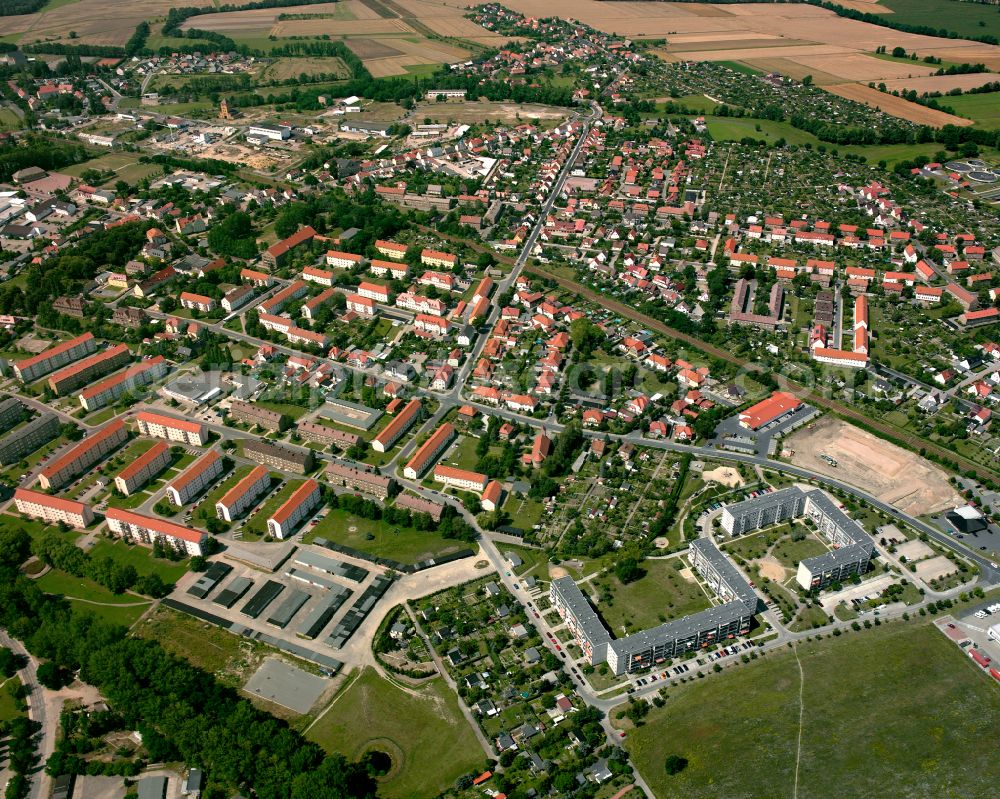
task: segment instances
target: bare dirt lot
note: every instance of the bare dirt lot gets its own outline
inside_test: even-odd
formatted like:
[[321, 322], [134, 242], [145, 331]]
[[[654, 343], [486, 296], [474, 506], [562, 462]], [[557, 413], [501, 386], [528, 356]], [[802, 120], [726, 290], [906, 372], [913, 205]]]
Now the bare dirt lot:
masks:
[[[922, 515], [950, 508], [961, 502], [961, 498], [950, 485], [945, 472], [917, 455], [880, 439], [865, 431], [832, 417], [825, 417], [815, 424], [802, 429], [785, 440], [784, 445], [794, 451], [792, 463], [861, 488], [909, 515]], [[822, 452], [838, 461], [835, 468], [818, 457]]]
[[721, 466], [712, 470], [703, 472], [702, 477], [706, 482], [713, 481], [729, 487], [737, 487], [743, 484], [743, 480], [736, 469], [729, 467]]
[[967, 126], [975, 124], [970, 120], [930, 108], [881, 92], [877, 89], [858, 83], [846, 83], [823, 87], [828, 91], [851, 100], [878, 108], [887, 113], [920, 124], [925, 124], [938, 127], [948, 124], [959, 126]]

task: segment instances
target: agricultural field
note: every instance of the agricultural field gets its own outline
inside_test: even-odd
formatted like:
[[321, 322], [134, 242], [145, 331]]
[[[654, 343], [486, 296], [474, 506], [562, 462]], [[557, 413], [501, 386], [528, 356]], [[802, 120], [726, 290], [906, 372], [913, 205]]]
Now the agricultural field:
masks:
[[829, 91], [839, 96], [877, 108], [894, 116], [917, 123], [939, 127], [949, 124], [959, 126], [967, 126], [973, 124], [970, 120], [920, 105], [882, 92], [877, 89], [858, 83], [847, 83], [824, 87]]
[[[669, 689], [666, 706], [650, 713], [644, 726], [629, 732], [626, 745], [657, 798], [791, 796], [796, 791], [813, 799], [875, 795], [884, 789], [886, 773], [891, 773], [894, 792], [902, 796], [969, 796], [991, 791], [994, 757], [1000, 742], [1000, 693], [963, 653], [930, 624], [895, 624], [842, 637], [799, 644], [795, 652], [783, 651], [728, 674]], [[689, 764], [679, 775], [667, 776], [663, 762], [671, 753], [686, 758]], [[705, 707], [726, 708], [722, 713], [704, 713]]]
[[940, 98], [939, 102], [952, 108], [955, 113], [972, 120], [976, 125], [990, 129], [1000, 128], [1000, 93], [995, 93], [972, 94], [960, 96]]
[[986, 4], [972, 3], [959, 0], [876, 0], [876, 2], [866, 3], [868, 7], [861, 10], [877, 13], [905, 15], [907, 22], [917, 25], [926, 25], [937, 28], [943, 27], [963, 35], [978, 36], [991, 32], [995, 34], [1000, 23], [1000, 13], [996, 7]]
[[[985, 84], [994, 82], [998, 79], [996, 74], [990, 72], [986, 73], [978, 73], [932, 76], [917, 78], [884, 81], [887, 89], [892, 90], [906, 91], [913, 90], [919, 93], [930, 92], [937, 92], [946, 93], [954, 89], [966, 90], [979, 87]], [[950, 100], [955, 98], [948, 98], [947, 101], [950, 105]]]
[[348, 759], [356, 760], [369, 751], [379, 751], [389, 756], [392, 764], [388, 774], [380, 780], [379, 795], [391, 799], [436, 795], [452, 786], [459, 776], [481, 769], [485, 764], [485, 755], [458, 707], [458, 700], [441, 678], [435, 678], [416, 689], [404, 689], [393, 682], [382, 678], [372, 669], [366, 668], [346, 685], [305, 735], [328, 751], [344, 753]]
[[284, 81], [290, 79], [297, 79], [302, 75], [310, 76], [316, 74], [338, 73], [343, 78], [349, 78], [349, 71], [347, 67], [340, 59], [334, 58], [306, 57], [280, 58], [265, 66], [259, 73], [258, 81], [267, 83]]

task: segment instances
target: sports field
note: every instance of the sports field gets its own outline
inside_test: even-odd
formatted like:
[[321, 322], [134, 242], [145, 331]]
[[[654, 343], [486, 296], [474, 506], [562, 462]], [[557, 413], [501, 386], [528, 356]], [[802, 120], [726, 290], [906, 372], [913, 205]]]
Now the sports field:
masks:
[[456, 779], [464, 774], [480, 771], [486, 764], [486, 757], [468, 723], [459, 710], [457, 698], [440, 677], [436, 678], [415, 689], [406, 689], [380, 677], [373, 669], [366, 668], [337, 695], [315, 724], [306, 731], [306, 736], [330, 752], [342, 752], [350, 759], [357, 759], [370, 750], [382, 751], [392, 759], [392, 767], [387, 777], [380, 781], [379, 795], [388, 799], [404, 799], [435, 796], [452, 787]]
[[[629, 732], [625, 744], [658, 799], [724, 797], [731, 799], [798, 796], [813, 799], [891, 795], [910, 797], [960, 797], [992, 794], [996, 773], [996, 752], [1000, 750], [1000, 690], [959, 650], [930, 624], [897, 624], [799, 645], [797, 654], [786, 650], [729, 673], [668, 690], [667, 705], [650, 713], [645, 726]], [[671, 753], [688, 759], [688, 768], [673, 777], [666, 774], [664, 761]]]

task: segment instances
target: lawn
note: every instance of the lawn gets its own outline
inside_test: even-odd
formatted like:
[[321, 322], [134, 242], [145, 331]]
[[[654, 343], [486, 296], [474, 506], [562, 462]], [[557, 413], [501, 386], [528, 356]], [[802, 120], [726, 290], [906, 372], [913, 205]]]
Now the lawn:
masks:
[[89, 551], [92, 557], [110, 557], [115, 563], [132, 565], [140, 575], [158, 574], [165, 583], [174, 583], [187, 571], [187, 561], [172, 561], [160, 558], [154, 558], [151, 549], [138, 545], [130, 545], [123, 541], [99, 538]]
[[486, 757], [458, 706], [457, 698], [440, 677], [425, 683], [415, 692], [412, 688], [405, 691], [367, 667], [363, 672], [335, 697], [328, 711], [306, 732], [306, 736], [330, 752], [342, 752], [348, 759], [356, 760], [369, 750], [381, 750], [391, 757], [393, 765], [387, 777], [380, 781], [379, 795], [388, 799], [435, 796], [452, 787], [456, 779], [464, 774], [481, 771], [486, 762]]
[[287, 416], [294, 420], [298, 420], [302, 416], [307, 413], [309, 409], [303, 406], [295, 405], [264, 400], [258, 400], [255, 404], [261, 407]]
[[134, 183], [143, 177], [161, 172], [156, 164], [145, 164], [139, 163], [137, 154], [120, 152], [102, 155], [85, 162], [66, 167], [63, 171], [67, 174], [79, 177], [84, 172], [90, 169], [94, 169], [102, 171], [111, 170], [116, 174], [102, 185], [112, 185], [118, 180]]
[[17, 130], [23, 127], [23, 123], [19, 116], [12, 110], [4, 107], [0, 107], [0, 130], [6, 131], [9, 130]]
[[57, 526], [48, 525], [38, 519], [22, 519], [13, 513], [0, 515], [0, 529], [7, 530], [23, 529], [34, 540], [50, 530], [56, 532], [70, 540], [74, 540], [82, 534], [74, 529], [63, 533]]
[[[953, 109], [956, 115], [974, 120], [977, 125], [989, 129], [995, 129], [1000, 128], [1000, 91], [991, 93], [969, 94], [958, 96], [940, 98], [938, 102]], [[1000, 14], [996, 15], [1000, 18]]]
[[309, 529], [304, 541], [308, 542], [317, 537], [323, 537], [336, 543], [366, 552], [375, 556], [393, 559], [405, 564], [415, 563], [422, 560], [450, 553], [467, 546], [463, 542], [447, 539], [435, 532], [395, 526], [380, 520], [360, 518], [342, 509], [331, 509], [328, 515], [317, 525]]
[[804, 559], [821, 555], [829, 551], [829, 548], [813, 535], [809, 535], [803, 539], [796, 541], [789, 537], [778, 542], [772, 550], [771, 554], [779, 560], [786, 568], [797, 569], [800, 561]]
[[18, 703], [13, 694], [13, 690], [21, 685], [20, 679], [15, 675], [5, 681], [0, 689], [0, 723], [11, 721], [16, 718], [27, 714], [19, 708]]
[[62, 571], [52, 569], [36, 581], [39, 588], [48, 593], [65, 596], [76, 612], [88, 612], [112, 623], [130, 626], [147, 610], [151, 602], [135, 595], [126, 594], [116, 595], [95, 582], [86, 578], [79, 578]]
[[669, 620], [682, 617], [712, 606], [709, 598], [697, 583], [684, 579], [676, 566], [685, 564], [678, 557], [662, 560], [646, 560], [640, 565], [646, 574], [632, 583], [624, 584], [613, 574], [603, 575], [595, 581], [596, 585], [609, 587], [613, 597], [613, 602], [601, 601], [597, 609], [615, 636], [621, 636], [624, 627], [630, 632], [657, 626]]
[[[803, 694], [804, 719], [798, 795], [811, 799], [874, 796], [884, 793], [889, 775], [894, 796], [959, 797], [993, 793], [997, 752], [1000, 745], [1000, 693], [963, 653], [930, 625], [913, 623], [887, 626], [842, 637], [799, 644], [798, 651], [804, 675]], [[628, 734], [627, 747], [658, 799], [713, 797], [739, 798], [793, 796], [799, 723], [799, 670], [794, 652], [784, 651], [730, 673], [671, 690], [666, 706], [649, 714], [646, 725]], [[667, 776], [663, 763], [671, 753], [688, 759], [688, 767], [678, 775]]]
[[739, 140], [745, 137], [766, 141], [769, 145], [782, 138], [789, 144], [817, 143], [818, 139], [811, 134], [793, 127], [789, 123], [747, 118], [705, 116], [708, 129], [713, 138], [719, 141]]

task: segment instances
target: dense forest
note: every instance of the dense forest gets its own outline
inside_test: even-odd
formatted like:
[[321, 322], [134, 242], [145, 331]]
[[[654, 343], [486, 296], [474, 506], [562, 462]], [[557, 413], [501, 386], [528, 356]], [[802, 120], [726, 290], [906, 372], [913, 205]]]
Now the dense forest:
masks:
[[0, 0], [0, 16], [8, 16], [26, 14], [38, 11], [46, 4], [47, 0]]

